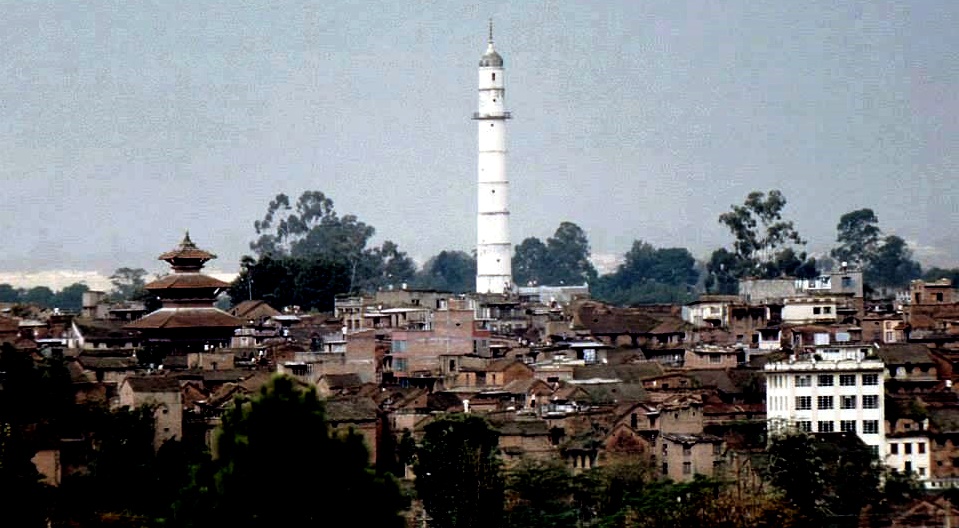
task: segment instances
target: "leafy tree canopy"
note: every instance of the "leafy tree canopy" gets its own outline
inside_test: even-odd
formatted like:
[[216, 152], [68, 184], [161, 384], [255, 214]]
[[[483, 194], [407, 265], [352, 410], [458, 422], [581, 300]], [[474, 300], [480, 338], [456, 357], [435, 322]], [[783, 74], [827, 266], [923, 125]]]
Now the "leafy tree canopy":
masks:
[[839, 245], [831, 251], [832, 257], [841, 262], [855, 263], [866, 265], [875, 257], [879, 244], [881, 232], [878, 226], [878, 219], [872, 209], [864, 208], [842, 215], [837, 226], [837, 241]]
[[635, 241], [632, 247], [625, 255], [624, 263], [620, 265], [614, 273], [599, 277], [593, 290], [594, 297], [605, 302], [622, 305], [631, 305], [652, 303], [687, 302], [693, 297], [692, 290], [699, 278], [699, 271], [696, 266], [696, 261], [686, 248], [655, 248], [646, 242]]
[[475, 290], [476, 270], [476, 261], [474, 257], [462, 251], [441, 251], [440, 253], [426, 261], [414, 280], [414, 284], [420, 288], [457, 293], [469, 292]]
[[920, 264], [912, 259], [912, 253], [904, 239], [894, 235], [890, 235], [885, 237], [875, 254], [870, 260], [865, 268], [864, 279], [869, 285], [881, 287], [905, 287], [912, 280], [920, 277], [922, 272]]
[[[376, 230], [353, 215], [339, 216], [334, 209], [332, 200], [319, 191], [305, 191], [294, 204], [286, 194], [278, 194], [269, 204], [264, 218], [253, 223], [258, 238], [249, 244], [256, 257], [243, 257], [241, 274], [231, 286], [229, 294], [234, 304], [252, 297], [269, 301], [280, 307], [293, 304], [309, 309], [331, 310], [335, 295], [360, 291], [370, 292], [391, 285], [399, 285], [413, 280], [416, 269], [413, 260], [393, 242], [388, 240], [379, 247], [367, 247]], [[290, 287], [302, 287], [304, 291], [293, 291]]]
[[143, 268], [122, 267], [115, 270], [110, 279], [113, 289], [110, 295], [116, 300], [126, 301], [143, 299], [149, 294], [145, 288], [147, 273]]
[[544, 242], [535, 237], [528, 238], [516, 247], [512, 262], [514, 279], [517, 284], [568, 285], [578, 285], [594, 282], [598, 274], [590, 261], [591, 252], [588, 238], [584, 230], [576, 224], [568, 221], [561, 223], [553, 235]]
[[500, 525], [504, 506], [504, 479], [497, 453], [498, 434], [484, 418], [474, 415], [455, 414], [436, 420], [425, 427], [423, 441], [414, 464], [416, 491], [432, 520], [431, 525], [438, 528], [480, 528]]
[[[184, 526], [234, 526], [257, 527], [298, 526], [356, 526], [401, 527], [405, 524], [399, 513], [406, 504], [395, 480], [390, 475], [377, 475], [369, 466], [367, 451], [360, 436], [351, 432], [344, 436], [332, 434], [325, 415], [323, 402], [318, 399], [314, 388], [302, 388], [290, 377], [275, 377], [253, 400], [239, 400], [224, 416], [218, 439], [218, 458], [205, 466], [194, 468], [194, 482], [185, 489], [176, 508], [175, 522]], [[282, 454], [296, 455], [294, 461], [283, 461]]]

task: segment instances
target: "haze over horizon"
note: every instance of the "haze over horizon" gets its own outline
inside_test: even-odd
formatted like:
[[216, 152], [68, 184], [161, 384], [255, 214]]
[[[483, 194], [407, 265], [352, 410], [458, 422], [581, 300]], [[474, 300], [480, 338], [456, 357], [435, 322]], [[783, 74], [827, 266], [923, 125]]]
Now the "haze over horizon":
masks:
[[508, 136], [512, 239], [546, 238], [566, 219], [583, 226], [600, 261], [624, 254], [637, 238], [659, 247], [688, 247], [698, 259], [733, 240], [716, 218], [754, 190], [782, 189], [789, 202], [785, 211], [814, 252], [829, 251], [840, 215], [866, 206], [876, 211], [883, 231], [906, 239], [923, 265], [959, 266], [959, 199], [955, 190], [959, 116], [959, 2], [807, 2], [790, 6], [774, 0], [711, 4], [696, 2], [499, 2], [361, 3], [273, 2], [263, 7], [212, 0], [153, 4], [52, 2], [37, 4], [6, 2], [0, 26], [4, 75], [0, 76], [0, 174], [7, 186], [0, 228], [7, 249], [0, 258], [0, 280], [32, 273], [95, 280], [122, 266], [164, 271], [156, 256], [178, 244], [187, 228], [198, 245], [220, 255], [211, 268], [233, 274], [255, 235], [253, 227], [275, 194], [320, 190], [333, 200], [338, 214], [354, 214], [377, 229], [376, 243], [390, 238], [419, 262], [445, 249], [470, 251], [475, 244], [476, 172], [475, 106], [477, 61], [485, 48], [487, 19], [494, 18], [496, 47], [506, 60], [506, 105], [513, 114]]

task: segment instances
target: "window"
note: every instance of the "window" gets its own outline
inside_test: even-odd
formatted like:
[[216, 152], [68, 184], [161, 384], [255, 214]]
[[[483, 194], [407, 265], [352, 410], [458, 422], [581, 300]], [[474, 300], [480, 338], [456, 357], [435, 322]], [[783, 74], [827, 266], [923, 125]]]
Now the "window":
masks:
[[879, 426], [877, 420], [864, 420], [862, 426], [863, 434], [879, 434]]
[[817, 382], [818, 386], [822, 387], [829, 386], [834, 386], [834, 375], [819, 375], [817, 378]]
[[812, 400], [811, 396], [800, 396], [796, 398], [796, 410], [811, 410], [812, 406]]
[[713, 454], [718, 456], [722, 454], [722, 444], [713, 444]]
[[687, 445], [683, 445], [683, 456], [685, 457], [689, 457], [692, 455], [691, 446]]
[[923, 467], [918, 467], [917, 470], [918, 474], [920, 477], [925, 476], [925, 468]]
[[667, 463], [663, 463], [662, 466], [662, 474], [664, 475], [668, 475], [668, 465]]
[[856, 376], [851, 374], [845, 374], [839, 376], [840, 380], [840, 386], [856, 386]]
[[890, 454], [894, 455], [898, 455], [899, 451], [899, 444], [897, 443], [890, 443], [889, 446], [890, 450]]
[[926, 450], [926, 445], [924, 442], [921, 442], [917, 443], [917, 452], [920, 454], [925, 454]]
[[393, 363], [393, 370], [400, 372], [405, 372], [407, 368], [407, 360], [404, 358], [394, 358]]
[[811, 375], [800, 375], [795, 377], [796, 383], [796, 387], [811, 387]]
[[692, 473], [692, 466], [691, 462], [683, 462], [682, 471], [683, 475], [687, 475]]
[[840, 432], [855, 433], [856, 431], [856, 420], [842, 420], [840, 423]]
[[813, 314], [815, 315], [819, 315], [821, 312], [821, 308], [817, 306], [818, 307], [813, 307]]
[[722, 356], [719, 354], [710, 354], [709, 357], [709, 362], [714, 364], [718, 364], [722, 362]]
[[908, 455], [912, 454], [912, 444], [910, 443], [905, 443], [903, 444], [904, 450], [904, 455]]
[[407, 348], [407, 341], [399, 340], [394, 340], [391, 344], [391, 348], [392, 352], [397, 353], [402, 352], [406, 352]]
[[847, 276], [841, 278], [841, 284], [842, 288], [850, 288], [852, 285], [852, 278]]
[[801, 421], [797, 422], [798, 429], [803, 432], [809, 433], [812, 432], [812, 422], [810, 421]]
[[834, 400], [832, 396], [817, 396], [817, 409], [824, 410], [834, 409]]
[[819, 421], [817, 425], [818, 427], [818, 432], [823, 433], [830, 433], [834, 432], [834, 422], [830, 421]]
[[878, 395], [864, 395], [862, 398], [862, 407], [865, 409], [877, 409], [879, 405], [879, 399]]
[[904, 470], [906, 473], [910, 473], [912, 470], [912, 464], [910, 461], [906, 461], [904, 464]]
[[943, 302], [943, 293], [939, 292], [938, 291], [935, 295], [935, 300], [938, 302]]
[[827, 306], [825, 307], [823, 307], [823, 314], [831, 314], [831, 307]]
[[496, 79], [496, 74], [495, 72], [491, 74], [491, 80], [495, 81]]
[[840, 401], [841, 405], [840, 406], [841, 409], [856, 409], [856, 395], [850, 396], [841, 396]]
[[862, 374], [862, 384], [866, 386], [873, 386], [878, 385], [878, 374]]

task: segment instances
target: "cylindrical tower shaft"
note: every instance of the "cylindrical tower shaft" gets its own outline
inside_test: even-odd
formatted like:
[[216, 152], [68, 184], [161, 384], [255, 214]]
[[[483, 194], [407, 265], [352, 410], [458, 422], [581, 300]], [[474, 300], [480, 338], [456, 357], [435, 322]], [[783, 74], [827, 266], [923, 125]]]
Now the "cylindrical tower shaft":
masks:
[[479, 95], [478, 110], [473, 116], [478, 126], [478, 204], [477, 227], [477, 268], [476, 293], [502, 293], [512, 287], [511, 260], [512, 247], [509, 231], [508, 182], [506, 174], [506, 122], [511, 116], [505, 109], [504, 71], [502, 57], [494, 50], [491, 25], [488, 47], [479, 64]]

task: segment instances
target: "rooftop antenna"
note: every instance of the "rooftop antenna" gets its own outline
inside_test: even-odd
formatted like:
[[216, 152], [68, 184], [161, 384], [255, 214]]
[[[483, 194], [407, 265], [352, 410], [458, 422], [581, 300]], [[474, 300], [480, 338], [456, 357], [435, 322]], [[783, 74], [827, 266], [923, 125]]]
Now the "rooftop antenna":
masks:
[[489, 20], [489, 41], [488, 39], [489, 44], [493, 44], [493, 22], [491, 17]]

